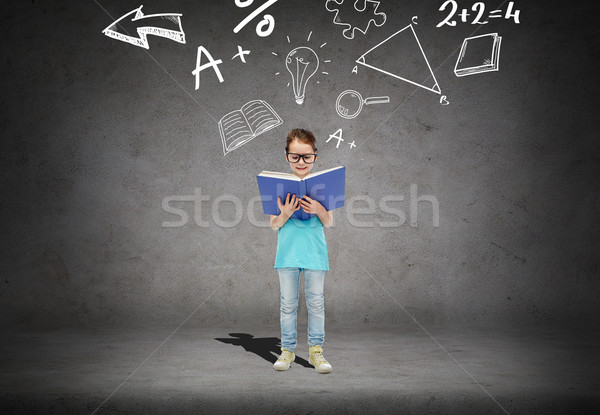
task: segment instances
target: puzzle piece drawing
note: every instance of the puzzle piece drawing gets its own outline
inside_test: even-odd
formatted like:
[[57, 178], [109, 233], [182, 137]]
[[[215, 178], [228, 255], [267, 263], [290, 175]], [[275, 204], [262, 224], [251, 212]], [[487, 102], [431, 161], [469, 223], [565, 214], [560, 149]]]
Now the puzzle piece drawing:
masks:
[[[350, 0], [326, 0], [325, 5], [326, 9], [330, 12], [336, 12], [332, 23], [346, 27], [342, 32], [343, 36], [348, 39], [354, 39], [355, 31], [358, 31], [365, 35], [372, 23], [378, 27], [382, 26], [386, 21], [386, 14], [378, 11], [380, 1], [370, 0], [357, 0], [353, 2]], [[340, 18], [340, 9], [344, 9], [344, 16]]]

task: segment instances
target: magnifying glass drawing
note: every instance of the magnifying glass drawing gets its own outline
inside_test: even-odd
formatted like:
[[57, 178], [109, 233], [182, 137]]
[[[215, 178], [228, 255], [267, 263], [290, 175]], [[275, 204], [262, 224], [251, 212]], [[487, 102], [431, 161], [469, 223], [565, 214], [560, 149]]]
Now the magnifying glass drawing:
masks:
[[363, 98], [358, 91], [350, 90], [346, 90], [339, 95], [336, 101], [336, 112], [342, 117], [346, 119], [352, 119], [358, 116], [362, 109], [363, 105], [389, 103], [389, 96]]

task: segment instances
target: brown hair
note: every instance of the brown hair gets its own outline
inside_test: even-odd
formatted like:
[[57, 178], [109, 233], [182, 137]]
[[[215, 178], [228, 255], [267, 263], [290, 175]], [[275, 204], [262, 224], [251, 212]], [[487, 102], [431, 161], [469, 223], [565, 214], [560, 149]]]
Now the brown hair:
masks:
[[315, 147], [316, 139], [312, 132], [301, 128], [292, 129], [288, 134], [286, 141], [286, 148], [285, 146], [286, 153], [289, 149], [289, 144], [295, 139], [296, 139], [303, 143], [312, 145], [314, 153], [318, 149]]

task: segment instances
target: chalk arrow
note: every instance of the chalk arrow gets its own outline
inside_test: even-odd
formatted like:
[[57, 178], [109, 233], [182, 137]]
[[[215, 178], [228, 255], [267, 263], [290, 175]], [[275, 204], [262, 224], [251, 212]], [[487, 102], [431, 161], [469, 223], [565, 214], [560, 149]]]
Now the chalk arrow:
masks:
[[[181, 24], [181, 14], [172, 13], [145, 15], [141, 10], [143, 6], [140, 6], [115, 21], [102, 31], [106, 36], [144, 48], [149, 49], [147, 35], [151, 35], [163, 37], [185, 44], [185, 36]], [[128, 23], [134, 25], [130, 31], [124, 29], [123, 26]], [[130, 35], [137, 30], [138, 38]]]

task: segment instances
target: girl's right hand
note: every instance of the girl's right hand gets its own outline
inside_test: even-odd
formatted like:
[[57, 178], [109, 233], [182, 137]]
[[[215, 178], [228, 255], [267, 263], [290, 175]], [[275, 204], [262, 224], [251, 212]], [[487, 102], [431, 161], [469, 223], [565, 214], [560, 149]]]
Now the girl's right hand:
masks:
[[299, 200], [296, 196], [297, 195], [293, 194], [290, 201], [290, 193], [288, 193], [286, 199], [285, 204], [282, 204], [280, 196], [277, 200], [280, 211], [285, 214], [287, 218], [291, 217], [294, 212], [300, 209], [300, 205]]

